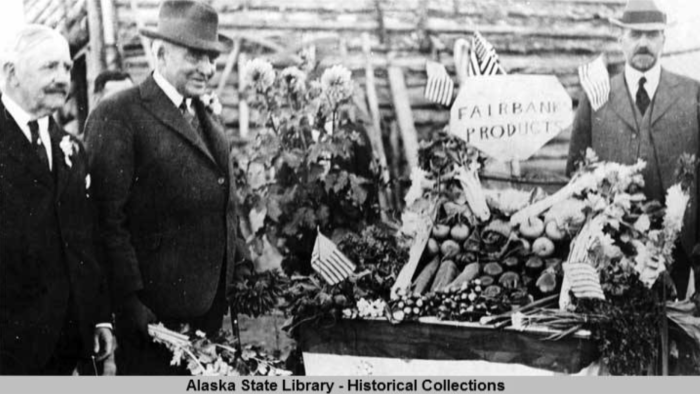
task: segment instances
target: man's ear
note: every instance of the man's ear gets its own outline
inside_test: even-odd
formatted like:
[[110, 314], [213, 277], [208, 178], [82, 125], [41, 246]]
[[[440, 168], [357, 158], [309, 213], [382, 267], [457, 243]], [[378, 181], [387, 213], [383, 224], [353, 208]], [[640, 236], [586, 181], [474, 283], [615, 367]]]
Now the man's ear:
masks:
[[621, 43], [626, 33], [626, 29], [622, 27], [616, 27], [617, 30], [616, 33], [618, 43]]
[[15, 66], [13, 62], [7, 61], [2, 66], [2, 73], [4, 76], [7, 84], [11, 84], [15, 77], [16, 70]]
[[165, 57], [167, 50], [166, 45], [168, 45], [164, 42], [161, 42], [157, 49], [156, 58], [158, 60], [162, 59]]

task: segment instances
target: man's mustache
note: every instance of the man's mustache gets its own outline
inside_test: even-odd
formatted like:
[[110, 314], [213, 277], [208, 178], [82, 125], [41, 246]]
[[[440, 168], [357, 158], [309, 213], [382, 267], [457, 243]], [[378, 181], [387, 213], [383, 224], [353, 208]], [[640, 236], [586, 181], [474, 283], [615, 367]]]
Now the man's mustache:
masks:
[[211, 79], [213, 77], [214, 73], [212, 73], [214, 72], [205, 74], [201, 73], [197, 73], [194, 77], [197, 79], [201, 79], [205, 81], [207, 81]]
[[654, 55], [649, 49], [645, 48], [641, 48], [635, 51], [635, 55], [647, 55], [654, 56]]
[[61, 94], [65, 96], [69, 95], [68, 94], [68, 86], [64, 84], [57, 84], [48, 87], [44, 89], [44, 92], [48, 94]]

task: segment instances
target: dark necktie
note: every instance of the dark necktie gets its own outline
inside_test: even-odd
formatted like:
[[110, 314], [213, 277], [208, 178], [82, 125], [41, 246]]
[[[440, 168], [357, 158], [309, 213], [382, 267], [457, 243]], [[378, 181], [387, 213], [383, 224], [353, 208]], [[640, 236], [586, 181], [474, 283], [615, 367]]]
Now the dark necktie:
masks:
[[201, 137], [201, 129], [197, 115], [191, 113], [187, 105], [186, 99], [183, 98], [183, 100], [179, 107], [180, 110], [183, 116], [186, 120], [194, 129]]
[[43, 144], [39, 134], [39, 127], [38, 122], [36, 120], [28, 122], [31, 136], [32, 145], [40, 160], [43, 165], [50, 169], [48, 157], [44, 144]]
[[650, 98], [644, 86], [647, 81], [646, 77], [640, 77], [638, 89], [636, 96], [636, 104], [642, 115], [644, 115], [650, 103]]

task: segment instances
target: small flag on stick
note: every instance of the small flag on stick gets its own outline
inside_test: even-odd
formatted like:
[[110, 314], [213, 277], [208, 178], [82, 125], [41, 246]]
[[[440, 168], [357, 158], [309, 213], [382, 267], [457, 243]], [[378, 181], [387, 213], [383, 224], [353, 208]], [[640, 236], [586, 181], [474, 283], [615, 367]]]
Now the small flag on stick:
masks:
[[576, 297], [583, 300], [584, 298], [605, 300], [605, 298], [600, 282], [599, 274], [594, 267], [586, 263], [568, 263], [563, 266], [566, 275], [571, 286], [571, 290]]
[[316, 240], [312, 254], [311, 263], [312, 268], [327, 282], [332, 285], [336, 284], [347, 278], [354, 271], [356, 267], [337, 247], [331, 240], [327, 238], [319, 231]]
[[477, 76], [506, 74], [505, 70], [501, 67], [500, 61], [495, 49], [479, 32], [475, 32], [472, 41], [472, 48], [470, 53], [468, 73], [469, 76]]
[[587, 64], [580, 66], [578, 70], [581, 84], [589, 99], [592, 108], [595, 112], [602, 107], [608, 100], [610, 91], [610, 78], [604, 61], [603, 54], [593, 61]]
[[451, 106], [454, 87], [454, 83], [443, 65], [439, 63], [428, 61], [426, 64], [426, 70], [428, 78], [425, 90], [425, 98], [431, 101], [447, 106]]

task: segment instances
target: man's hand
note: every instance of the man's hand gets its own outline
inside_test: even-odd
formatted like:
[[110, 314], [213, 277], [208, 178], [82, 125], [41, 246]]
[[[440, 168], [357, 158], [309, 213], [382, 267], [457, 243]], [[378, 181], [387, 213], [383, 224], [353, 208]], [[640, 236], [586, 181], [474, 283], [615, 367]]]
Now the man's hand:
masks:
[[157, 322], [157, 318], [153, 312], [139, 300], [136, 294], [132, 295], [124, 302], [122, 311], [124, 324], [126, 325], [125, 329], [128, 331], [137, 331], [145, 337], [148, 337], [148, 324], [155, 323]]
[[103, 363], [102, 374], [102, 376], [116, 376], [117, 372], [116, 362], [115, 357], [115, 353], [113, 352], [110, 356], [105, 359]]
[[96, 360], [99, 362], [105, 359], [112, 354], [115, 348], [115, 340], [111, 329], [106, 327], [96, 327], [94, 334], [94, 344], [93, 353], [95, 354]]

